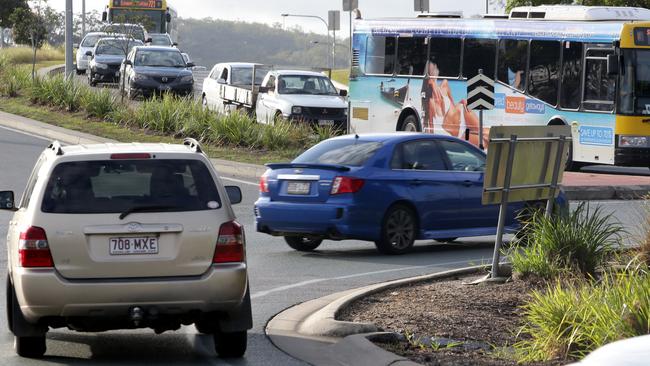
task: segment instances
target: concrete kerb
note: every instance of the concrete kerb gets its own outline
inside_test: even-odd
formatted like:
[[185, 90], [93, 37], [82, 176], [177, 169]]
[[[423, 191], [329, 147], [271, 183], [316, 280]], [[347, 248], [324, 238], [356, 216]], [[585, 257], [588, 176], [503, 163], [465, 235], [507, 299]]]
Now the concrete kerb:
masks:
[[65, 69], [65, 64], [58, 64], [60, 65], [55, 65], [48, 67], [42, 68], [37, 70], [37, 75], [42, 77], [44, 76], [55, 75], [53, 74], [63, 73]]

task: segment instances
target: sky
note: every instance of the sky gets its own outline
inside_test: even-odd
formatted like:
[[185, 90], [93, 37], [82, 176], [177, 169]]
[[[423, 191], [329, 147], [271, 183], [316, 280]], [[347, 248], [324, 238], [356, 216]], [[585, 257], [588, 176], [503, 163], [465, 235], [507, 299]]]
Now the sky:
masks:
[[[319, 16], [327, 20], [329, 10], [342, 10], [342, 0], [168, 0], [169, 5], [176, 9], [180, 17], [187, 18], [202, 18], [211, 17], [217, 19], [236, 20], [272, 24], [278, 22], [283, 24], [287, 27], [299, 26], [307, 31], [325, 34], [326, 28], [322, 21], [316, 19], [292, 17], [285, 18], [281, 17], [282, 13], [313, 15]], [[415, 16], [413, 0], [358, 0], [363, 18], [393, 17], [411, 17]], [[469, 16], [485, 12], [485, 5], [487, 0], [430, 0], [430, 11], [462, 11], [465, 16]], [[96, 10], [103, 11], [109, 0], [86, 0], [86, 11]], [[344, 35], [348, 34], [349, 14], [341, 12], [341, 30]], [[65, 0], [48, 0], [49, 5], [59, 10], [65, 10]], [[77, 13], [81, 12], [82, 0], [73, 0], [73, 11]]]

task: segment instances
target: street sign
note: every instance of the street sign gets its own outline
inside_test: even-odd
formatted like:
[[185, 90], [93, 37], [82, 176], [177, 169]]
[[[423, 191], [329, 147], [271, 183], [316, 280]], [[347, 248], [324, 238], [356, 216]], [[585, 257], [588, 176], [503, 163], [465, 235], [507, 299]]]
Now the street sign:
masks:
[[353, 11], [353, 10], [358, 8], [358, 0], [343, 0], [343, 5], [342, 10], [345, 11]]
[[473, 110], [490, 110], [494, 109], [494, 80], [483, 74], [480, 69], [478, 74], [467, 82], [467, 101], [468, 109]]
[[414, 0], [414, 11], [419, 12], [429, 12], [429, 0]]
[[336, 10], [330, 10], [328, 13], [328, 29], [331, 31], [335, 31], [340, 30], [340, 11]]

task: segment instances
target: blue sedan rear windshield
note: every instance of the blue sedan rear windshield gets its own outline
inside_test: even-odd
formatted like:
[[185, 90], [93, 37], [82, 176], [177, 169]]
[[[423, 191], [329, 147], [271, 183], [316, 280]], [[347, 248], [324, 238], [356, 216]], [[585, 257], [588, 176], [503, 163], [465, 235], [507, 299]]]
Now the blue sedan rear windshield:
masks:
[[357, 139], [335, 139], [322, 142], [308, 150], [296, 158], [292, 163], [319, 164], [331, 164], [353, 166], [361, 166], [383, 145], [379, 142], [367, 141], [360, 141]]

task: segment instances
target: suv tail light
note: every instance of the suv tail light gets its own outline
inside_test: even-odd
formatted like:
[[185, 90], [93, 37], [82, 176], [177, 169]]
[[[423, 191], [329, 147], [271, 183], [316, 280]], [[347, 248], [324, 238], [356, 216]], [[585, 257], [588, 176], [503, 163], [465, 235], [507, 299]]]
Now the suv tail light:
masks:
[[333, 195], [347, 193], [354, 193], [358, 191], [363, 187], [364, 183], [363, 179], [342, 176], [338, 176], [334, 178], [331, 190], [331, 194]]
[[243, 262], [245, 257], [244, 243], [245, 243], [243, 227], [237, 221], [231, 221], [222, 224], [219, 230], [219, 234], [216, 245], [215, 252], [213, 258], [213, 263]]
[[269, 192], [268, 185], [268, 178], [266, 175], [262, 175], [260, 178], [259, 185], [259, 189], [261, 193], [267, 193]]
[[46, 235], [45, 230], [39, 227], [32, 226], [20, 233], [19, 248], [19, 265], [22, 267], [32, 268], [37, 267], [53, 267], [54, 265]]

